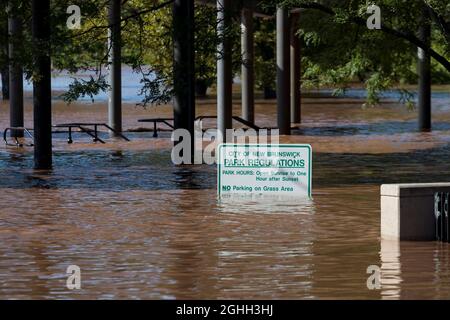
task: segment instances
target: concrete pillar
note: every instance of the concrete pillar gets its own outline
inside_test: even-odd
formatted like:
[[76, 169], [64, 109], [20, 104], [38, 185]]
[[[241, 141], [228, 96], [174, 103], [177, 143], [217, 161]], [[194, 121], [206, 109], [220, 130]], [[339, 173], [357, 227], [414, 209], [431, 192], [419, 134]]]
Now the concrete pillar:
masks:
[[219, 40], [218, 48], [217, 71], [217, 120], [218, 130], [222, 136], [222, 141], [226, 143], [226, 129], [232, 129], [232, 68], [231, 41], [229, 35], [227, 34], [229, 26], [231, 25], [231, 0], [217, 0], [217, 32]]
[[242, 107], [242, 118], [254, 124], [254, 41], [253, 18], [253, 8], [245, 8], [242, 10], [241, 25], [241, 51], [243, 62], [241, 70], [241, 75]]
[[[34, 124], [34, 160], [36, 169], [50, 169], [52, 166], [52, 136], [51, 97], [51, 60], [49, 52], [39, 51], [34, 58], [34, 65], [38, 77], [33, 81], [33, 102]], [[50, 25], [50, 0], [32, 0], [32, 38], [34, 46], [48, 48], [50, 45], [42, 45], [50, 42], [50, 36], [51, 32]]]
[[300, 40], [296, 33], [297, 31], [299, 19], [299, 13], [292, 13], [291, 20], [291, 29], [290, 52], [290, 66], [291, 70], [290, 73], [290, 79], [291, 91], [290, 95], [291, 121], [293, 123], [301, 123], [301, 66], [300, 62], [301, 58], [300, 51]]
[[[21, 64], [17, 61], [18, 51], [15, 46], [21, 41], [22, 35], [22, 22], [20, 18], [18, 18], [14, 8], [9, 7], [8, 23], [9, 39], [9, 61], [10, 59], [9, 69], [10, 107], [10, 127], [24, 127], [24, 116], [23, 93], [23, 72]], [[23, 137], [24, 132], [17, 130], [11, 130], [11, 137]]]
[[387, 184], [381, 186], [381, 238], [388, 240], [403, 240], [426, 241], [432, 241], [436, 239], [436, 228], [434, 210], [435, 199], [434, 196], [436, 192], [450, 192], [450, 183], [420, 183], [416, 184]]
[[[418, 63], [419, 85], [418, 108], [419, 112], [418, 116], [419, 130], [424, 131], [431, 131], [431, 57], [428, 50], [424, 50], [418, 47]], [[429, 46], [431, 45], [431, 30], [428, 13], [424, 11], [424, 15], [419, 31], [419, 38]]]
[[195, 111], [195, 59], [194, 36], [194, 0], [175, 0], [173, 4], [173, 25], [174, 61], [174, 118], [174, 129], [185, 129], [190, 132], [191, 140], [191, 161], [194, 155], [194, 133]]
[[278, 126], [281, 135], [290, 135], [291, 132], [290, 127], [290, 51], [290, 35], [288, 9], [281, 7], [277, 7], [276, 18], [276, 35], [277, 39], [276, 43], [277, 51], [277, 102]]
[[121, 0], [109, 0], [108, 13], [108, 22], [109, 26], [108, 31], [108, 61], [110, 70], [109, 71], [109, 83], [111, 87], [109, 94], [108, 109], [108, 125], [118, 132], [122, 132], [122, 99], [121, 88], [122, 84], [121, 77], [121, 6]]

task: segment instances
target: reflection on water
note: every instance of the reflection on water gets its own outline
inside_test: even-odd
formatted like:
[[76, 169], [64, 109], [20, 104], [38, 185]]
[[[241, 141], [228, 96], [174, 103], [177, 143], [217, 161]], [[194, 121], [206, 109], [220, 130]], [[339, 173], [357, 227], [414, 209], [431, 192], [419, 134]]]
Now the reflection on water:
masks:
[[[414, 132], [409, 120], [395, 120], [393, 110], [383, 109], [389, 119], [380, 119], [379, 110], [369, 110], [370, 117], [361, 112], [358, 106], [344, 106], [352, 117], [365, 117], [365, 124], [349, 116], [345, 120], [341, 106], [337, 107], [305, 104], [305, 123], [295, 137], [282, 137], [282, 143], [311, 143], [314, 151], [313, 199], [303, 201], [290, 199], [233, 197], [218, 201], [216, 193], [216, 170], [214, 166], [173, 166], [170, 161], [170, 141], [166, 132], [158, 139], [151, 139], [151, 133], [129, 133], [133, 142], [110, 141], [105, 145], [96, 145], [80, 134], [73, 145], [66, 145], [64, 134], [54, 134], [54, 169], [50, 172], [32, 171], [32, 148], [0, 148], [0, 298], [147, 298], [278, 298], [309, 299], [316, 298], [385, 299], [450, 298], [449, 246], [445, 244], [380, 242], [379, 184], [390, 182], [444, 181], [450, 179], [448, 114], [443, 114], [435, 132], [424, 134]], [[80, 265], [82, 273], [82, 291], [66, 290], [66, 267], [72, 264]], [[381, 290], [367, 290], [368, 265], [381, 266]], [[274, 105], [266, 105], [268, 120]], [[409, 119], [409, 113], [400, 116]]]
[[381, 239], [381, 248], [380, 252], [381, 260], [381, 279], [382, 290], [381, 294], [383, 299], [397, 299], [401, 297], [401, 291], [400, 291], [402, 280], [401, 274], [400, 251], [400, 241], [388, 241]]
[[314, 214], [314, 204], [313, 200], [308, 198], [302, 199], [287, 196], [267, 195], [233, 194], [225, 194], [218, 201], [218, 209], [225, 212], [243, 214], [247, 213], [250, 214], [269, 214], [273, 215], [280, 214], [308, 214], [306, 215]]
[[449, 299], [450, 277], [449, 250], [448, 244], [438, 243], [420, 243], [388, 241], [382, 240], [381, 246], [382, 276], [381, 274], [382, 294], [383, 298], [392, 299], [392, 298], [415, 299]]

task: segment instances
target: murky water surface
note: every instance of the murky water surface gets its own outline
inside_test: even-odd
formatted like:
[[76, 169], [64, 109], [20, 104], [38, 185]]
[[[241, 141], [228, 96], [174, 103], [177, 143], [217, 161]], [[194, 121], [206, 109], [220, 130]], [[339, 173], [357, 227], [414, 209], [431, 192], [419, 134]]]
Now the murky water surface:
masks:
[[[450, 105], [441, 101], [434, 111], [435, 129], [431, 134], [416, 132], [415, 113], [393, 103], [387, 103], [373, 109], [362, 110], [360, 99], [304, 99], [304, 122], [292, 137], [282, 137], [282, 143], [311, 143], [314, 151], [313, 201], [281, 201], [273, 199], [218, 201], [216, 197], [216, 170], [214, 166], [175, 167], [171, 164], [169, 133], [163, 132], [157, 140], [148, 133], [128, 133], [131, 143], [111, 140], [106, 145], [94, 144], [85, 136], [76, 133], [74, 145], [67, 145], [65, 133], [54, 133], [54, 170], [49, 172], [32, 171], [32, 148], [0, 147], [0, 298], [140, 298], [281, 298], [304, 299], [320, 298], [381, 299], [450, 298], [449, 246], [445, 244], [380, 242], [379, 186], [383, 183], [450, 181]], [[67, 106], [54, 102], [54, 123], [78, 121], [106, 121], [105, 104]], [[143, 126], [135, 121], [140, 118], [170, 115], [170, 108], [165, 106], [144, 110], [130, 105], [125, 107], [125, 128], [134, 129]], [[69, 291], [66, 287], [66, 267], [74, 263], [82, 269], [82, 291]], [[275, 109], [273, 101], [257, 104], [257, 124], [274, 127]], [[368, 290], [366, 269], [370, 264], [382, 267], [382, 290]], [[215, 114], [212, 100], [199, 101], [198, 114]], [[2, 103], [0, 113], [0, 129], [8, 125], [8, 108]], [[30, 100], [27, 100], [27, 125], [31, 126]]]

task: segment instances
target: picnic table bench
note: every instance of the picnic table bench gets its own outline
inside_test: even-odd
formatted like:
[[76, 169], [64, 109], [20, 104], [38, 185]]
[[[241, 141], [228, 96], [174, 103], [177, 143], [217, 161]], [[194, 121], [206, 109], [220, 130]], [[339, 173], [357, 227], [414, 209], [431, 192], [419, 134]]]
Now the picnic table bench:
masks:
[[[8, 142], [7, 135], [8, 137], [8, 132], [21, 131], [34, 141], [33, 133], [32, 135], [31, 131], [33, 131], [33, 129], [22, 127], [9, 127], [4, 130], [3, 134], [3, 138], [7, 146], [15, 146], [22, 147], [23, 145], [16, 136], [12, 136], [15, 142], [14, 144]], [[33, 145], [35, 144], [31, 143], [25, 145], [29, 146], [35, 146]]]
[[[104, 127], [111, 131], [115, 134], [121, 138], [126, 141], [131, 141], [121, 133], [115, 130], [108, 125], [104, 123], [65, 123], [53, 125], [54, 128], [68, 128], [68, 138], [67, 142], [72, 145], [73, 141], [72, 132], [73, 128], [77, 128], [81, 131], [87, 134], [93, 138], [93, 142], [99, 142], [103, 144], [106, 142], [100, 138], [99, 139], [98, 132], [98, 127]], [[92, 128], [88, 128], [86, 127], [94, 127]]]
[[[157, 125], [158, 123], [162, 123], [166, 125], [171, 129], [173, 130], [174, 128], [173, 121], [175, 120], [172, 118], [151, 118], [147, 119], [139, 119], [138, 122], [140, 122], [145, 123], [143, 122], [153, 123], [153, 137], [158, 137], [158, 129]], [[253, 129], [257, 131], [259, 131], [261, 128], [258, 126], [237, 116], [233, 116], [232, 118], [236, 121], [241, 123], [248, 127]], [[201, 121], [205, 119], [215, 119], [218, 117], [216, 116], [199, 116], [195, 118], [195, 121]], [[171, 121], [172, 123], [168, 122]]]

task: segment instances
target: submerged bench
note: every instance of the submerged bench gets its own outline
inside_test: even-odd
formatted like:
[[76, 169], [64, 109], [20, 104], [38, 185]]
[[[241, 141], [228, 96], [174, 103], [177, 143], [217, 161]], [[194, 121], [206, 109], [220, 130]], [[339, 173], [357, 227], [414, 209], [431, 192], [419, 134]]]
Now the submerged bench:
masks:
[[[3, 134], [3, 138], [7, 146], [15, 146], [22, 147], [23, 145], [24, 144], [19, 141], [18, 137], [13, 135], [12, 133], [17, 132], [22, 132], [24, 136], [26, 135], [33, 140], [34, 140], [34, 138], [31, 132], [33, 129], [22, 127], [9, 127], [4, 130]], [[8, 132], [11, 132], [11, 137], [14, 139], [15, 143], [13, 144], [8, 142], [7, 135], [8, 137]], [[31, 143], [30, 144], [26, 144], [26, 146], [35, 146], [33, 145], [35, 144]]]
[[172, 118], [151, 118], [149, 119], [139, 119], [138, 122], [153, 122], [154, 126], [153, 133], [153, 137], [158, 137], [157, 128], [157, 123], [162, 123], [166, 124], [169, 128], [174, 129], [174, 125], [168, 122], [171, 121], [173, 122], [175, 120]]
[[[171, 129], [173, 130], [174, 128], [173, 121], [175, 120], [172, 118], [150, 118], [148, 119], [139, 119], [138, 122], [146, 122], [153, 123], [154, 128], [153, 129], [153, 137], [158, 137], [158, 132], [157, 123], [162, 123], [166, 125]], [[233, 116], [232, 119], [238, 122], [243, 124], [248, 127], [257, 131], [261, 130], [262, 128], [242, 118], [237, 116]], [[199, 116], [195, 118], [195, 121], [201, 121], [205, 119], [215, 119], [218, 117], [216, 116]], [[172, 123], [168, 122], [171, 121]]]
[[[381, 238], [388, 240], [436, 241], [437, 228], [435, 210], [436, 201], [440, 201], [440, 194], [445, 193], [450, 193], [450, 183], [421, 183], [417, 184], [386, 184], [381, 186]], [[445, 213], [448, 214], [448, 206]], [[444, 214], [443, 209], [440, 214]]]
[[[232, 116], [232, 119], [248, 127], [257, 131], [263, 129], [253, 123], [242, 118], [237, 116]], [[201, 121], [204, 119], [217, 119], [217, 116], [200, 116], [195, 119]]]
[[[57, 124], [52, 126], [55, 128], [68, 128], [68, 138], [67, 142], [70, 144], [73, 144], [72, 131], [73, 128], [77, 128], [81, 131], [92, 137], [94, 142], [99, 142], [103, 144], [106, 142], [98, 137], [98, 127], [104, 127], [112, 132], [126, 141], [131, 141], [121, 133], [115, 130], [108, 125], [104, 123], [65, 123], [63, 124]], [[88, 128], [85, 127], [92, 127], [94, 129]]]

